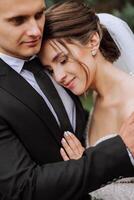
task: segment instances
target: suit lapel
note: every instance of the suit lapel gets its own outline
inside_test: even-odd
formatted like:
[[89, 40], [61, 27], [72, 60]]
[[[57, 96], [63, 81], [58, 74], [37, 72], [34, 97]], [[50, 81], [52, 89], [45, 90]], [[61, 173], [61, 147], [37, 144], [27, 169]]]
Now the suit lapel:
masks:
[[61, 138], [63, 134], [60, 129], [53, 115], [46, 104], [42, 97], [36, 92], [28, 82], [15, 71], [7, 65], [4, 61], [0, 60], [0, 87], [1, 87], [24, 104], [35, 114], [39, 117], [42, 122], [46, 124], [55, 138], [60, 145], [61, 143]]

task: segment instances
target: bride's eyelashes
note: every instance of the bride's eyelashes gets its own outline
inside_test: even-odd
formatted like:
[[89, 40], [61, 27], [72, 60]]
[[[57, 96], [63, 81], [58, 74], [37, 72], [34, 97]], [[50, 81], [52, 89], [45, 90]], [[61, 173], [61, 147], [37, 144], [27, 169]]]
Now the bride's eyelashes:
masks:
[[57, 59], [57, 63], [59, 63], [63, 65], [67, 63], [68, 61], [68, 55], [62, 54], [58, 56]]

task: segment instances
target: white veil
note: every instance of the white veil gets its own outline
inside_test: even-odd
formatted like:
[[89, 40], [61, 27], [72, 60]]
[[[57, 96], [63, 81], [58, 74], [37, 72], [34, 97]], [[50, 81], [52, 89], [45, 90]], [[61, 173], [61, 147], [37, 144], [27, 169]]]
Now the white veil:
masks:
[[100, 20], [100, 23], [104, 25], [107, 29], [113, 39], [118, 47], [121, 53], [121, 55], [120, 57], [114, 64], [121, 69], [129, 73], [130, 73], [134, 74], [134, 35], [133, 33], [129, 27], [126, 22], [125, 22], [119, 18], [109, 14], [103, 13], [99, 14], [97, 14]]

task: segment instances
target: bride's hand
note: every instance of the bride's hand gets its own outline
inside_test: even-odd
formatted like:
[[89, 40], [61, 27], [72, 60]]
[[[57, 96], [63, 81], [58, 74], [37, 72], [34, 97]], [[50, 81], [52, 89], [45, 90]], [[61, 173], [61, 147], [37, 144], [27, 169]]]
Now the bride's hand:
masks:
[[66, 161], [70, 159], [74, 159], [76, 160], [80, 158], [81, 158], [82, 155], [85, 149], [84, 148], [81, 144], [79, 140], [77, 139], [75, 135], [70, 132], [68, 132], [68, 131], [64, 133], [64, 139], [63, 137], [61, 141], [63, 148], [60, 149], [60, 152], [62, 157], [64, 161]]

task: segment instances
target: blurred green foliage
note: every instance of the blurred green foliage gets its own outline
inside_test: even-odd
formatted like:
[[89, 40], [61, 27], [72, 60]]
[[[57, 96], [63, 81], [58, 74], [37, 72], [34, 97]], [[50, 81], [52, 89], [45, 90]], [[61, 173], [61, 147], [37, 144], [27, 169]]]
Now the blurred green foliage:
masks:
[[117, 10], [118, 9], [113, 10], [113, 14], [121, 18], [127, 22], [133, 31], [134, 33], [134, 5], [133, 5], [129, 2], [127, 2], [121, 11]]
[[93, 104], [92, 92], [89, 92], [86, 96], [84, 95], [80, 96], [80, 99], [82, 103], [84, 108], [89, 111], [90, 111]]

